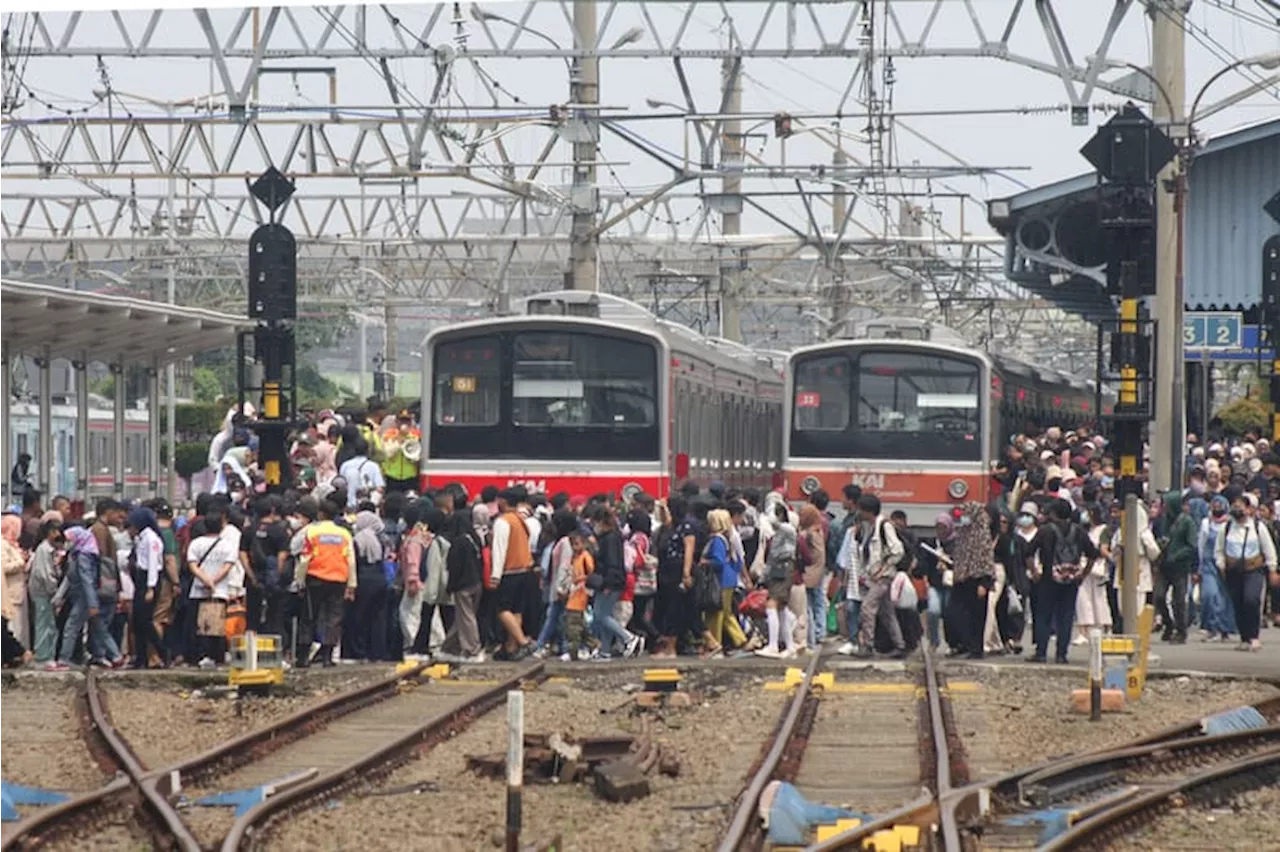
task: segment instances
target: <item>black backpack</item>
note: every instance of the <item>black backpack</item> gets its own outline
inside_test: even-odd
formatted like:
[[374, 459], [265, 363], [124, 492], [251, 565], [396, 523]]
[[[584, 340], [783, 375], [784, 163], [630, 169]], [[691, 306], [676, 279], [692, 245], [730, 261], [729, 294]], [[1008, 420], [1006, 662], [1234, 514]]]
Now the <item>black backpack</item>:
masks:
[[1080, 530], [1069, 524], [1065, 529], [1058, 529], [1053, 552], [1052, 575], [1055, 582], [1066, 583], [1075, 582], [1083, 576], [1084, 568], [1082, 563], [1083, 549], [1079, 540]]

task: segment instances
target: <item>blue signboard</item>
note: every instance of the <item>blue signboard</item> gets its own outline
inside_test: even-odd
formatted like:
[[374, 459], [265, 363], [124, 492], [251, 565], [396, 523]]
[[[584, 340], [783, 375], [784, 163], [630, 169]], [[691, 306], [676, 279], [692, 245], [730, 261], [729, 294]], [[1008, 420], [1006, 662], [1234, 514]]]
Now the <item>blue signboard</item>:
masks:
[[1183, 335], [1184, 348], [1188, 350], [1238, 350], [1243, 348], [1243, 316], [1237, 312], [1192, 312], [1184, 314]]
[[1253, 324], [1242, 324], [1240, 328], [1240, 347], [1232, 350], [1202, 349], [1193, 349], [1188, 345], [1185, 352], [1185, 361], [1196, 362], [1204, 360], [1246, 362], [1271, 361], [1275, 356], [1273, 349], [1269, 343], [1264, 348], [1261, 343], [1261, 334], [1258, 326]]

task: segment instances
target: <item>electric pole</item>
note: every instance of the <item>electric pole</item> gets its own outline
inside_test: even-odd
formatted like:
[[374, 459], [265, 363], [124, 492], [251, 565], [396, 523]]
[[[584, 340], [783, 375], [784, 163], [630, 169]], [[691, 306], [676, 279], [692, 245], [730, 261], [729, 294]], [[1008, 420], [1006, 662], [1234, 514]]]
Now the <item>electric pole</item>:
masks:
[[[735, 236], [741, 233], [741, 172], [744, 162], [742, 144], [742, 124], [740, 116], [742, 110], [741, 57], [727, 57], [722, 60], [722, 96], [728, 116], [722, 123], [720, 168], [722, 173], [720, 206], [722, 235], [726, 237]], [[730, 340], [741, 342], [742, 259], [739, 248], [734, 244], [721, 250], [721, 312], [722, 336]]]
[[599, 101], [599, 61], [596, 53], [597, 23], [595, 0], [574, 0], [575, 45], [580, 54], [571, 70], [571, 116], [565, 128], [573, 148], [573, 185], [572, 190], [571, 263], [569, 289], [599, 291], [597, 217], [599, 202], [596, 172], [599, 127], [596, 106]]
[[832, 194], [832, 231], [835, 240], [831, 252], [832, 263], [838, 271], [831, 285], [830, 299], [832, 324], [828, 329], [830, 337], [837, 337], [846, 331], [844, 327], [846, 316], [850, 310], [848, 285], [845, 279], [845, 273], [840, 242], [848, 207], [848, 203], [845, 172], [848, 160], [841, 135], [837, 130], [832, 160], [832, 170], [835, 181]]
[[[1181, 471], [1185, 437], [1185, 371], [1182, 336], [1183, 293], [1179, 291], [1178, 266], [1179, 243], [1176, 189], [1183, 158], [1175, 158], [1159, 173], [1156, 185], [1155, 241], [1157, 348], [1156, 371], [1158, 384], [1169, 391], [1156, 394], [1155, 419], [1149, 431], [1151, 450], [1149, 481], [1154, 493], [1181, 487]], [[1159, 84], [1153, 109], [1154, 122], [1178, 145], [1186, 135], [1184, 112], [1185, 90], [1185, 17], [1190, 5], [1189, 0], [1149, 0], [1147, 13], [1152, 16], [1153, 74]]]

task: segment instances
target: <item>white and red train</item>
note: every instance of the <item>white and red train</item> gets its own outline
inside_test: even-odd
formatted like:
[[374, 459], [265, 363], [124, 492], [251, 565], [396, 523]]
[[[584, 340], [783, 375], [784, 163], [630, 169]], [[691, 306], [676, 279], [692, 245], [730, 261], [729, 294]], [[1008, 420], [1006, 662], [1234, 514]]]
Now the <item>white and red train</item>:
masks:
[[1031, 428], [1092, 426], [1110, 407], [1091, 385], [1060, 372], [976, 350], [947, 328], [912, 319], [878, 319], [855, 328], [854, 338], [831, 341], [793, 351], [787, 364], [787, 428], [784, 451], [788, 498], [801, 501], [821, 487], [837, 499], [844, 485], [852, 483], [880, 496], [886, 511], [905, 510], [911, 526], [930, 527], [937, 515], [966, 500], [991, 500], [991, 464], [998, 459], [1010, 436]]
[[[79, 461], [76, 450], [77, 407], [73, 404], [55, 403], [51, 409], [52, 478], [50, 485], [51, 493], [69, 496], [78, 494]], [[89, 408], [87, 476], [88, 498], [111, 496], [114, 490], [114, 461], [115, 449], [113, 410], [97, 405]], [[126, 498], [142, 498], [148, 496], [149, 477], [147, 473], [150, 439], [147, 413], [131, 407], [126, 409], [124, 427], [125, 471], [124, 486]], [[32, 482], [39, 482], [39, 406], [29, 402], [14, 402], [10, 407], [9, 458], [11, 465], [22, 452], [33, 456], [30, 472]]]
[[682, 480], [768, 487], [781, 481], [784, 383], [779, 359], [727, 341], [706, 338], [685, 327], [659, 319], [635, 303], [611, 295], [562, 290], [521, 301], [518, 315], [469, 322], [433, 331], [425, 341], [421, 422], [424, 448], [421, 475], [423, 488], [459, 482], [473, 495], [487, 485], [523, 484], [533, 492], [626, 496], [641, 490], [663, 498]]

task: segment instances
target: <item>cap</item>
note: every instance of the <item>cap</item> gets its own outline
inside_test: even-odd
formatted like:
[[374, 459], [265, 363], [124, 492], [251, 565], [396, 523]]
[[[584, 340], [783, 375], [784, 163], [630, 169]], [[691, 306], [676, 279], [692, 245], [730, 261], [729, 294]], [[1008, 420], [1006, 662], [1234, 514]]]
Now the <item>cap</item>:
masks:
[[146, 504], [154, 513], [159, 518], [173, 518], [174, 514], [172, 508], [164, 497], [157, 497]]
[[1028, 515], [1036, 518], [1039, 514], [1039, 508], [1036, 503], [1028, 501], [1022, 504], [1019, 514]]
[[397, 415], [397, 419], [402, 420], [412, 420], [413, 416], [408, 409], [401, 409]]

